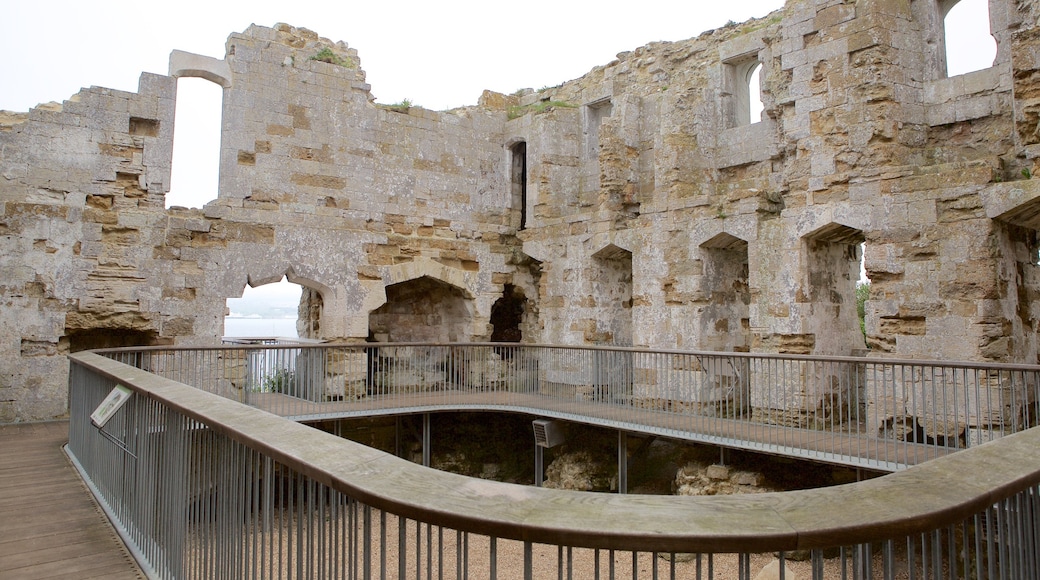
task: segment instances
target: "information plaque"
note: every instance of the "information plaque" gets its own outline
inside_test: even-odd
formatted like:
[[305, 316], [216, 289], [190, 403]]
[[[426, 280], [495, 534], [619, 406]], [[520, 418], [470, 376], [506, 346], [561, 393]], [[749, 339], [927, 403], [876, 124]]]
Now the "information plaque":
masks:
[[99, 429], [103, 427], [108, 421], [129, 399], [132, 394], [132, 390], [126, 386], [120, 385], [116, 385], [112, 390], [91, 414], [91, 421]]

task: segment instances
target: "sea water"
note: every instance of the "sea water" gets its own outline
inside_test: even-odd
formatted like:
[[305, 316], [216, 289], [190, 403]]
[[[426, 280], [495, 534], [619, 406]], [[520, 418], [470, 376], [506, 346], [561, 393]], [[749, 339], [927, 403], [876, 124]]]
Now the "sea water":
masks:
[[297, 319], [279, 318], [256, 318], [226, 317], [224, 327], [224, 336], [231, 337], [284, 337], [289, 338], [298, 336], [296, 326]]

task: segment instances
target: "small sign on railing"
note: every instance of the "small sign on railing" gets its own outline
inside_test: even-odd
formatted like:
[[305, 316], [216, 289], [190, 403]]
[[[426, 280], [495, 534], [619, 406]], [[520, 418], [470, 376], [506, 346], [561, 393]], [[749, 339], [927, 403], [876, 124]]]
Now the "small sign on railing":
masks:
[[120, 385], [116, 385], [112, 390], [98, 406], [93, 412], [90, 417], [93, 424], [99, 429], [103, 428], [108, 421], [130, 398], [132, 394], [132, 390], [126, 386]]
[[137, 460], [137, 456], [129, 448], [125, 442], [118, 439], [104, 430], [106, 424], [127, 401], [131, 398], [133, 391], [129, 388], [125, 386], [117, 384], [91, 414], [91, 422], [97, 429], [99, 434], [113, 443], [127, 454]]

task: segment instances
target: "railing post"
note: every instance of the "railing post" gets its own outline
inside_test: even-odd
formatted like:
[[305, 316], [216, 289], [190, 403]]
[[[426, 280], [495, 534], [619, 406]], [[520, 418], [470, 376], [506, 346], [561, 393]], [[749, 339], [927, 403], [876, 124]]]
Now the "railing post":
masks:
[[524, 580], [533, 580], [533, 552], [532, 543], [529, 541], [524, 541]]
[[431, 463], [431, 424], [430, 413], [423, 413], [423, 430], [422, 434], [423, 438], [422, 444], [423, 462], [424, 467], [430, 467]]
[[617, 459], [618, 463], [618, 494], [627, 494], [628, 457], [627, 446], [627, 433], [619, 429], [618, 434], [618, 455]]
[[534, 481], [536, 487], [541, 487], [544, 479], [543, 460], [543, 447], [535, 442], [535, 466]]

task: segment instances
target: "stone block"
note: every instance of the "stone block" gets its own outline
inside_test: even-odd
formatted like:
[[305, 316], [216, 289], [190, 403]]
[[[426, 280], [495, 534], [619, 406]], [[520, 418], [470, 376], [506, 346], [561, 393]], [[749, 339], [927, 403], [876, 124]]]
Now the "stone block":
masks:
[[716, 481], [727, 481], [730, 477], [730, 468], [725, 465], [709, 465], [706, 471], [706, 476], [710, 479]]

